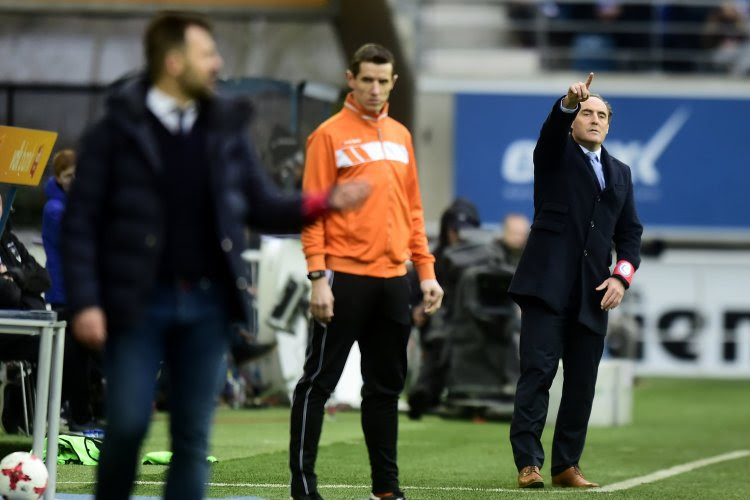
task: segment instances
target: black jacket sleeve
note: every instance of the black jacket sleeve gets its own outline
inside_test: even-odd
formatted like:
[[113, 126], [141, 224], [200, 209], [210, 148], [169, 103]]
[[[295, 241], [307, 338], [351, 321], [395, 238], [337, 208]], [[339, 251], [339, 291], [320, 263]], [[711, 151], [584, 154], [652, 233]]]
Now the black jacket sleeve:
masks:
[[79, 148], [76, 180], [71, 189], [62, 222], [61, 241], [61, 252], [67, 305], [72, 312], [91, 306], [100, 305], [100, 293], [97, 272], [99, 234], [104, 214], [104, 203], [108, 181], [109, 138], [106, 121], [101, 121], [88, 130], [82, 139]]
[[303, 224], [302, 195], [298, 194], [288, 194], [283, 192], [275, 185], [261, 165], [251, 143], [243, 139], [242, 143], [243, 147], [244, 162], [247, 166], [243, 178], [242, 185], [245, 196], [249, 204], [249, 215], [247, 223], [251, 226], [267, 232], [287, 233], [299, 232]]
[[571, 126], [577, 115], [578, 111], [569, 113], [562, 111], [561, 106], [562, 97], [555, 101], [551, 111], [541, 128], [540, 135], [534, 151], [534, 162], [535, 168], [540, 168], [563, 164], [562, 160], [564, 151], [566, 147]]

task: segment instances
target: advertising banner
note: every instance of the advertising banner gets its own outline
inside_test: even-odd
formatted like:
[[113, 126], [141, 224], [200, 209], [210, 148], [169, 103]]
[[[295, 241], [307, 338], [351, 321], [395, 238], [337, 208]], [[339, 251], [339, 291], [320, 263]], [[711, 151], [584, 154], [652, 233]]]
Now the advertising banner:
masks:
[[[604, 145], [610, 153], [630, 166], [634, 181], [637, 207], [644, 226], [684, 231], [721, 230], [750, 231], [750, 176], [745, 163], [750, 157], [750, 140], [743, 139], [744, 124], [750, 114], [750, 99], [733, 98], [724, 99], [606, 95], [614, 110], [609, 133]], [[541, 126], [554, 103], [561, 95], [531, 95], [460, 93], [456, 95], [455, 136], [455, 194], [470, 199], [477, 204], [484, 222], [497, 222], [508, 212], [533, 213], [533, 151]]]
[[750, 304], [747, 299], [747, 283], [750, 278], [750, 251], [722, 252], [684, 250], [667, 252], [658, 259], [645, 258], [622, 305], [611, 314], [611, 319], [621, 314], [633, 315], [642, 327], [634, 351], [637, 359], [636, 369], [639, 374], [647, 375], [701, 377], [705, 376], [750, 378]]
[[14, 127], [0, 126], [0, 183], [34, 186], [38, 185], [48, 161], [58, 134], [53, 132]]

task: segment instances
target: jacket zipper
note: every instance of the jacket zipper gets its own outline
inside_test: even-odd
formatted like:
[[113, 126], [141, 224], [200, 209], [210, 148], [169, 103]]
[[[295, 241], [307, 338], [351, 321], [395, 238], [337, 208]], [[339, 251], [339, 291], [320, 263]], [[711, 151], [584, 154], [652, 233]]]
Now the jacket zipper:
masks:
[[382, 136], [382, 132], [380, 128], [376, 127], [378, 137], [381, 148], [383, 155], [383, 160], [387, 160], [384, 144]]

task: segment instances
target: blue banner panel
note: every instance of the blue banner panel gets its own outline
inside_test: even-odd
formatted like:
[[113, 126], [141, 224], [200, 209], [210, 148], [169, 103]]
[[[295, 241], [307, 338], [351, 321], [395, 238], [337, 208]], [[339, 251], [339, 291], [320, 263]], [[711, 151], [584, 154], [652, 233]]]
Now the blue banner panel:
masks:
[[[609, 133], [604, 145], [610, 153], [630, 166], [633, 175], [638, 212], [644, 225], [679, 230], [750, 230], [750, 138], [747, 134], [746, 122], [750, 116], [750, 99], [714, 99], [679, 97], [643, 97], [606, 95], [614, 111]], [[521, 212], [531, 216], [533, 212], [533, 150], [542, 124], [559, 95], [457, 94], [455, 122], [455, 194], [476, 202], [484, 222], [498, 222], [507, 212]]]

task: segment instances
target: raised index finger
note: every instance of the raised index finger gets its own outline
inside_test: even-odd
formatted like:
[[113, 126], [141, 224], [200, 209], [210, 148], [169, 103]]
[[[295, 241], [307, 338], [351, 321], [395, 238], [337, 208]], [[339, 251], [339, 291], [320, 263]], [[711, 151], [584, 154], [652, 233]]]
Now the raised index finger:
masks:
[[585, 83], [586, 88], [588, 89], [593, 80], [594, 76], [594, 72], [590, 72]]

